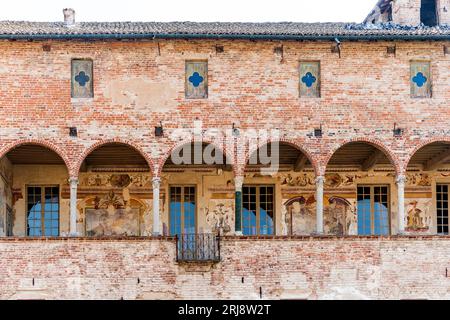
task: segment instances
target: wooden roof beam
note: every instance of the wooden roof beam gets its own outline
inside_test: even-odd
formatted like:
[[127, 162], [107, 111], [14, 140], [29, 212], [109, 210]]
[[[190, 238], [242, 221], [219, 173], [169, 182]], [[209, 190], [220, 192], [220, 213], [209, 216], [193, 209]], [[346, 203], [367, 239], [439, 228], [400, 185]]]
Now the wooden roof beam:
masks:
[[296, 161], [294, 165], [294, 170], [295, 172], [299, 172], [303, 170], [308, 160], [308, 158], [302, 153], [300, 153], [300, 154]]
[[425, 171], [431, 171], [436, 169], [443, 163], [449, 160], [450, 160], [450, 148], [446, 148], [445, 150], [434, 157], [430, 159], [424, 164], [423, 169]]
[[372, 169], [383, 156], [384, 155], [383, 152], [377, 149], [375, 149], [373, 153], [364, 161], [361, 167], [362, 171], [368, 171]]

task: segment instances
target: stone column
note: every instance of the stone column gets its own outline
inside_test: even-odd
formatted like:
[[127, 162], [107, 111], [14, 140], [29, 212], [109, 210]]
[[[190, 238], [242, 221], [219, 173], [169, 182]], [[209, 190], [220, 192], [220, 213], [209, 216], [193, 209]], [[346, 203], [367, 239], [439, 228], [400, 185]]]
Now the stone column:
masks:
[[70, 236], [78, 236], [77, 227], [77, 195], [78, 177], [72, 177], [69, 179], [70, 189], [70, 217], [69, 230]]
[[402, 175], [398, 175], [396, 181], [397, 185], [398, 197], [398, 234], [403, 234], [405, 231], [405, 216], [404, 195], [404, 191], [405, 187], [406, 177]]
[[152, 234], [153, 236], [157, 236], [161, 235], [160, 224], [160, 190], [161, 180], [159, 177], [155, 177], [152, 179], [153, 193], [153, 225]]
[[239, 176], [235, 177], [235, 234], [238, 235], [242, 235], [242, 188], [244, 180], [244, 176]]
[[320, 235], [324, 233], [323, 218], [323, 202], [324, 176], [320, 176], [316, 177], [316, 233]]

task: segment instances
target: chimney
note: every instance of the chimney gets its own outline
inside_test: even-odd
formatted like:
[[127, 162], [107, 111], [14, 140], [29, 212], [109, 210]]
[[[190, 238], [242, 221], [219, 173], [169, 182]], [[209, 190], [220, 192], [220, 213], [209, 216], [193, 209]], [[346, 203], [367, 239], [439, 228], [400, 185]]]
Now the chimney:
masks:
[[73, 26], [75, 23], [75, 10], [70, 8], [67, 8], [63, 9], [64, 19], [64, 23], [65, 21], [66, 26]]

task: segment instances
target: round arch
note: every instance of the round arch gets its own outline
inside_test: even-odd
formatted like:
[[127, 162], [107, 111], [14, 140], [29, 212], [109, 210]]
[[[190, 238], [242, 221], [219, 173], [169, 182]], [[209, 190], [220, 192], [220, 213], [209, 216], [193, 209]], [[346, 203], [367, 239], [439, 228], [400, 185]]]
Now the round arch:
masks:
[[119, 139], [118, 137], [113, 139], [107, 139], [96, 142], [85, 150], [78, 159], [74, 167], [74, 171], [73, 172], [75, 176], [78, 176], [81, 166], [83, 162], [86, 158], [90, 154], [97, 149], [103, 146], [110, 144], [117, 144], [127, 146], [133, 149], [141, 155], [146, 161], [149, 167], [151, 173], [153, 176], [153, 161], [148, 155], [140, 146], [133, 142], [128, 140]]
[[28, 145], [34, 145], [43, 147], [52, 151], [58, 155], [63, 161], [70, 176], [73, 165], [67, 155], [63, 152], [61, 148], [52, 142], [44, 140], [36, 139], [23, 139], [21, 140], [15, 141], [3, 147], [0, 151], [0, 159], [7, 155], [11, 151], [21, 146]]
[[405, 170], [406, 170], [415, 154], [421, 150], [423, 148], [436, 143], [450, 144], [450, 137], [440, 136], [439, 137], [435, 137], [425, 140], [421, 141], [416, 145], [414, 147], [412, 151], [408, 153], [408, 155], [404, 162], [404, 166]]
[[380, 141], [376, 139], [364, 137], [359, 137], [355, 138], [349, 139], [340, 143], [337, 147], [332, 149], [327, 155], [322, 165], [323, 173], [325, 173], [330, 161], [337, 151], [349, 144], [354, 143], [365, 143], [374, 147], [384, 153], [394, 168], [396, 175], [401, 175], [403, 172], [403, 168], [398, 158], [385, 144]]
[[196, 141], [192, 138], [175, 143], [170, 147], [158, 161], [158, 169], [154, 171], [156, 171], [158, 176], [160, 176], [162, 172], [165, 162], [170, 158], [173, 151], [185, 145], [196, 143], [201, 143], [214, 146], [218, 150], [222, 152], [222, 153], [230, 163], [234, 174], [236, 175], [237, 171], [236, 165], [233, 160], [233, 153], [228, 152], [230, 151], [225, 148], [226, 144], [222, 147], [218, 146], [215, 142], [208, 139], [203, 138], [199, 141]]
[[286, 139], [274, 139], [259, 143], [257, 146], [253, 146], [249, 148], [247, 148], [245, 157], [245, 164], [243, 170], [244, 171], [247, 166], [251, 156], [261, 148], [272, 143], [278, 143], [288, 145], [302, 153], [310, 162], [314, 170], [316, 176], [320, 173], [318, 162], [313, 156], [311, 152], [301, 145], [295, 141]]

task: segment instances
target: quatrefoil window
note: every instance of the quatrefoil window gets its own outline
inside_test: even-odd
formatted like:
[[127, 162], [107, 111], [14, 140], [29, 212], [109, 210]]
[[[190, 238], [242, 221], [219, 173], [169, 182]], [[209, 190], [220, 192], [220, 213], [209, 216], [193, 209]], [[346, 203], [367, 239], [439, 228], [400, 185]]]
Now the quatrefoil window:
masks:
[[412, 81], [419, 87], [422, 87], [427, 81], [428, 80], [426, 76], [421, 72], [419, 72], [413, 77]]
[[75, 81], [78, 82], [79, 85], [84, 87], [89, 80], [90, 80], [90, 77], [83, 71], [82, 71], [76, 76], [75, 77]]
[[301, 81], [309, 88], [312, 87], [312, 86], [317, 80], [315, 76], [310, 72], [308, 72], [302, 77]]
[[204, 80], [204, 79], [198, 72], [194, 72], [189, 78], [189, 82], [191, 82], [194, 87], [198, 87]]

